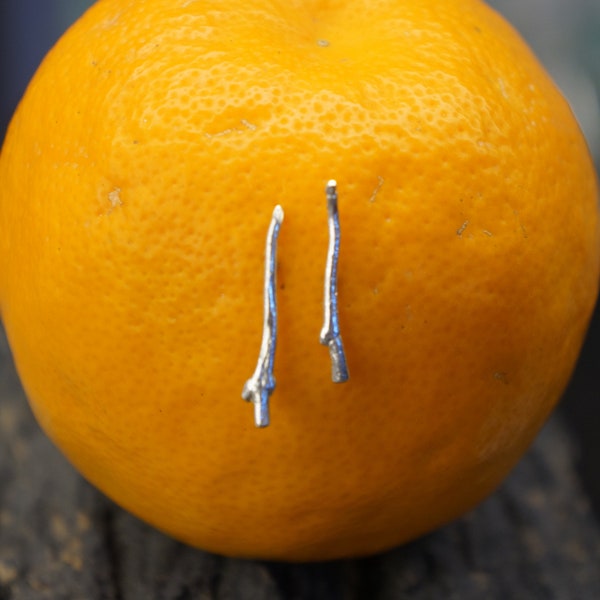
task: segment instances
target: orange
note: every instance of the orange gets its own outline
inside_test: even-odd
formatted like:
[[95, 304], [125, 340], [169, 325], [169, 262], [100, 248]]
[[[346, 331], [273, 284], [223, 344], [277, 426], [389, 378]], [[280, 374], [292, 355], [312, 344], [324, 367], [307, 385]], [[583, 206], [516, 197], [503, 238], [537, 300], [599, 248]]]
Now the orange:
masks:
[[[2, 316], [23, 383], [40, 424], [84, 476], [128, 510], [186, 543], [229, 555], [304, 560], [368, 554], [397, 545], [456, 517], [490, 493], [518, 460], [557, 401], [572, 371], [597, 293], [600, 248], [597, 182], [587, 148], [569, 107], [517, 34], [487, 6], [475, 0], [137, 0], [101, 0], [65, 35], [41, 65], [11, 123], [0, 164], [0, 296]], [[278, 242], [278, 333], [270, 427], [255, 428], [252, 407], [241, 399], [242, 387], [255, 368], [261, 339], [265, 237], [275, 203], [286, 211]], [[331, 383], [328, 350], [319, 344], [328, 235], [325, 183], [338, 180], [341, 239], [338, 303], [350, 378], [345, 384]]]

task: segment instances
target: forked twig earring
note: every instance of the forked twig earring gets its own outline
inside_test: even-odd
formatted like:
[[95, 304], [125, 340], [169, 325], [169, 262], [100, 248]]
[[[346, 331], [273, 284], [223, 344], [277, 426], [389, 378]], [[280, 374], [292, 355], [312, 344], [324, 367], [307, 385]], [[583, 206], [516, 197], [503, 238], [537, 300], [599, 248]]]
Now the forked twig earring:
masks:
[[340, 227], [337, 200], [337, 184], [335, 180], [330, 180], [327, 184], [326, 190], [328, 213], [329, 235], [329, 243], [325, 273], [324, 294], [324, 322], [320, 336], [321, 344], [328, 346], [331, 360], [331, 374], [333, 382], [340, 383], [348, 380], [349, 374], [339, 326], [337, 298], [337, 270], [340, 246]]
[[262, 340], [257, 365], [254, 373], [251, 378], [246, 381], [242, 393], [242, 398], [254, 404], [255, 423], [257, 427], [265, 427], [269, 425], [269, 399], [275, 388], [275, 379], [273, 374], [274, 360], [277, 338], [276, 268], [276, 248], [279, 231], [284, 215], [282, 207], [277, 205], [274, 209], [267, 235], [265, 254], [264, 299], [264, 316]]

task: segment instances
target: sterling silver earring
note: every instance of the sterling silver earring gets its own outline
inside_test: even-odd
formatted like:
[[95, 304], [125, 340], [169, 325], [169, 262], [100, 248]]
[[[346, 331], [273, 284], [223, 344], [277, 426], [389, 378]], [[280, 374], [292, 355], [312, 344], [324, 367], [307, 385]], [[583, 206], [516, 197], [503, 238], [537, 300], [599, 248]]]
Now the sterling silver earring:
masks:
[[284, 215], [282, 207], [277, 205], [274, 209], [267, 235], [265, 254], [264, 296], [264, 316], [262, 340], [257, 365], [252, 377], [246, 381], [242, 393], [242, 398], [254, 404], [254, 410], [255, 426], [260, 427], [265, 427], [269, 425], [269, 399], [275, 388], [275, 379], [273, 373], [277, 334], [276, 270], [276, 248], [279, 231]]
[[324, 322], [320, 336], [321, 344], [328, 346], [331, 360], [331, 374], [333, 382], [338, 383], [348, 381], [349, 375], [339, 325], [337, 298], [337, 273], [340, 245], [340, 226], [337, 202], [337, 184], [335, 180], [330, 180], [327, 184], [326, 189], [329, 231], [329, 243], [325, 273], [324, 292]]

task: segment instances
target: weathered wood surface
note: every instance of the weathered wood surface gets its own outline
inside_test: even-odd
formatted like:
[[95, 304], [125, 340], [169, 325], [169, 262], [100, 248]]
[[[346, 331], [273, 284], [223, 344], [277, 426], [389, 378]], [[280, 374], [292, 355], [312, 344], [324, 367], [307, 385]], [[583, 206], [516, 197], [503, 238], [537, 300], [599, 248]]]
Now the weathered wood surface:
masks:
[[220, 599], [237, 600], [370, 599], [551, 600], [596, 600], [600, 598], [600, 532], [573, 471], [573, 455], [569, 438], [556, 418], [549, 423], [534, 445], [503, 486], [490, 499], [462, 519], [407, 546], [371, 558], [310, 565], [292, 565], [229, 559], [188, 548], [158, 533], [118, 508], [81, 479], [39, 430], [27, 406], [0, 333], [0, 600], [153, 600]]

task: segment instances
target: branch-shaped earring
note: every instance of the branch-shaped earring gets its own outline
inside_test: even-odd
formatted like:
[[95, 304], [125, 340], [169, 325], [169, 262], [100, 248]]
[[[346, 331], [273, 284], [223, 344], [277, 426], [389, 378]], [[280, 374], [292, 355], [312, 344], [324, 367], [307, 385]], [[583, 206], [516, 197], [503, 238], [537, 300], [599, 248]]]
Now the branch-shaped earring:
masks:
[[275, 388], [275, 380], [273, 372], [277, 335], [276, 271], [276, 250], [278, 234], [284, 215], [282, 207], [277, 205], [274, 209], [267, 236], [265, 254], [264, 305], [263, 335], [257, 365], [254, 373], [251, 378], [246, 381], [242, 393], [242, 399], [254, 403], [254, 410], [255, 426], [260, 427], [265, 427], [269, 425], [269, 399]]
[[337, 301], [337, 266], [339, 257], [340, 241], [340, 226], [337, 202], [337, 184], [335, 180], [331, 180], [327, 183], [326, 190], [328, 213], [329, 237], [329, 243], [325, 274], [324, 297], [324, 324], [321, 331], [320, 338], [321, 344], [328, 346], [331, 360], [331, 373], [333, 382], [338, 383], [348, 381], [349, 375], [339, 325]]

